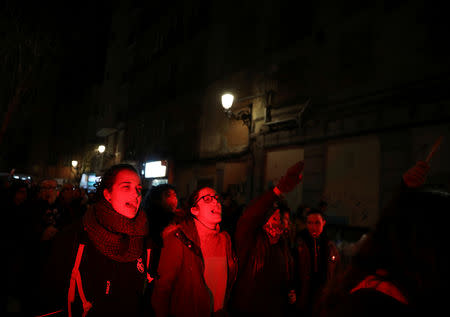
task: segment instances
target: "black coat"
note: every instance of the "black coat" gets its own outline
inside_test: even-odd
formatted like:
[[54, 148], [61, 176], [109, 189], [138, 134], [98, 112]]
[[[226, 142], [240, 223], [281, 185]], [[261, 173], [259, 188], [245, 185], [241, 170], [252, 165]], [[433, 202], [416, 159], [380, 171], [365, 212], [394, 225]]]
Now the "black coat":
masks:
[[301, 231], [297, 240], [297, 261], [295, 270], [297, 275], [296, 278], [297, 308], [300, 312], [311, 309], [316, 302], [317, 298], [320, 297], [326, 283], [333, 279], [337, 272], [340, 261], [340, 256], [337, 248], [333, 241], [332, 242], [323, 232], [317, 240], [318, 256], [318, 271], [315, 275], [313, 272], [314, 254], [314, 239], [309, 233], [307, 229]]
[[[41, 277], [40, 293], [43, 306], [39, 309], [43, 313], [48, 313], [63, 309], [66, 313], [67, 309], [68, 290], [70, 283], [71, 273], [75, 263], [76, 256], [80, 243], [85, 244], [79, 269], [84, 293], [87, 300], [93, 304], [87, 316], [101, 316], [115, 314], [130, 316], [141, 316], [143, 292], [146, 280], [146, 273], [145, 269], [146, 259], [145, 248], [141, 258], [135, 261], [126, 263], [115, 261], [102, 254], [89, 239], [80, 221], [70, 226], [55, 237], [53, 249], [48, 263]], [[72, 308], [73, 316], [81, 316], [82, 308], [78, 290], [76, 290], [76, 297]]]

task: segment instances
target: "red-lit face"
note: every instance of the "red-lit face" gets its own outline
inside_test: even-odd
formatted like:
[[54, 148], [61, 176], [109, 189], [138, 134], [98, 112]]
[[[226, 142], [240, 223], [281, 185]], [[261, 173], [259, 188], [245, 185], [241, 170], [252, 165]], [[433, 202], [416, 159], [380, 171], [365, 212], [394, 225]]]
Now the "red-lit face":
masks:
[[64, 184], [61, 190], [60, 195], [60, 199], [65, 203], [69, 203], [72, 201], [74, 193], [73, 186], [70, 184]]
[[106, 200], [110, 202], [114, 210], [118, 213], [128, 218], [134, 218], [138, 211], [141, 201], [141, 192], [142, 188], [140, 178], [135, 172], [128, 170], [121, 170], [116, 176], [111, 191], [105, 189], [103, 193]]
[[200, 222], [209, 227], [214, 228], [222, 219], [222, 208], [221, 204], [217, 199], [217, 195], [216, 190], [206, 187], [199, 191], [197, 202], [195, 206], [191, 207], [191, 212]]
[[48, 201], [49, 204], [53, 204], [58, 196], [59, 192], [57, 190], [57, 182], [54, 180], [45, 180], [41, 183], [40, 188], [40, 190], [39, 195], [42, 199]]
[[320, 214], [310, 214], [309, 216], [308, 214], [306, 221], [306, 225], [307, 229], [311, 235], [315, 238], [318, 238], [323, 231], [324, 226], [326, 222], [322, 217]]
[[177, 195], [175, 191], [171, 189], [168, 190], [168, 191], [164, 193], [163, 200], [162, 204], [173, 212], [176, 210], [178, 203]]
[[263, 228], [268, 235], [272, 238], [274, 242], [277, 242], [283, 232], [283, 223], [281, 218], [280, 211], [278, 208], [267, 221]]
[[27, 192], [26, 188], [21, 188], [17, 190], [14, 197], [14, 201], [15, 205], [19, 206], [20, 205], [26, 201], [27, 197]]
[[289, 212], [284, 212], [282, 217], [282, 221], [284, 229], [284, 230], [289, 229], [289, 228], [291, 224], [290, 216]]

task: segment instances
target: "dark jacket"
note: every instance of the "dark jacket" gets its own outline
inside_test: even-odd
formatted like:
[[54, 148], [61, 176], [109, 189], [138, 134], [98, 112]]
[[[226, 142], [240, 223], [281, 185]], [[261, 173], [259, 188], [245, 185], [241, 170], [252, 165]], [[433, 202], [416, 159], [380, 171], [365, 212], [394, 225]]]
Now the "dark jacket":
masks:
[[273, 204], [279, 198], [272, 191], [268, 191], [252, 202], [245, 210], [239, 220], [236, 230], [235, 240], [239, 263], [238, 277], [233, 292], [233, 311], [240, 316], [240, 314], [248, 316], [254, 315], [263, 316], [283, 316], [288, 308], [288, 293], [292, 287], [292, 258], [289, 252], [287, 241], [281, 239], [275, 244], [271, 245], [263, 227], [274, 211]]
[[318, 256], [318, 264], [319, 272], [314, 274], [312, 269], [314, 244], [313, 238], [306, 228], [300, 232], [297, 243], [298, 260], [296, 264], [297, 282], [297, 308], [301, 311], [311, 307], [316, 296], [319, 295], [326, 283], [332, 279], [336, 273], [337, 267], [340, 262], [340, 256], [335, 244], [325, 236], [323, 232], [317, 240]]
[[[75, 263], [77, 253], [80, 243], [85, 245], [79, 268], [83, 290], [87, 301], [93, 304], [86, 316], [124, 315], [129, 316], [141, 316], [141, 300], [146, 278], [145, 264], [146, 260], [146, 254], [145, 247], [141, 258], [135, 261], [122, 263], [111, 259], [100, 252], [89, 239], [80, 220], [59, 233], [55, 237], [53, 249], [45, 271], [42, 276], [40, 293], [42, 306], [40, 309], [41, 313], [48, 313], [62, 310], [67, 313], [68, 292], [71, 278], [71, 273]], [[71, 310], [74, 316], [81, 316], [83, 311], [78, 289], [75, 291], [76, 297]]]
[[[201, 317], [211, 316], [213, 303], [207, 286], [204, 277], [204, 261], [200, 247], [200, 243], [196, 227], [194, 221], [189, 218], [186, 221], [178, 225], [168, 227], [163, 234], [163, 247], [161, 253], [158, 270], [158, 277], [154, 282], [154, 287], [152, 297], [152, 306], [156, 316], [178, 316]], [[226, 307], [230, 294], [231, 289], [236, 277], [237, 259], [233, 251], [229, 234], [223, 231], [219, 233], [226, 242], [226, 251], [228, 268], [227, 285], [224, 307]]]

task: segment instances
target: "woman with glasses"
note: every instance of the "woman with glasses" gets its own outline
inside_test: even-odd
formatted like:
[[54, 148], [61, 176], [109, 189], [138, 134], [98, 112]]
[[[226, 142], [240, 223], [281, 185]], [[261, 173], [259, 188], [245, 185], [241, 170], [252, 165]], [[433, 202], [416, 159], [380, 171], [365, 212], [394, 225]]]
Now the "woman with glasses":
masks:
[[268, 191], [253, 201], [244, 211], [238, 222], [235, 237], [235, 245], [239, 261], [239, 274], [233, 291], [232, 304], [234, 316], [286, 316], [293, 307], [288, 305], [295, 303], [296, 298], [293, 283], [293, 262], [287, 242], [283, 239], [284, 227], [282, 220], [284, 213], [290, 211], [282, 199], [282, 194], [290, 192], [301, 180], [301, 173], [303, 169], [303, 162], [299, 162], [290, 167], [274, 189]]
[[155, 281], [152, 297], [152, 306], [156, 316], [209, 316], [214, 315], [219, 316], [225, 314], [227, 301], [236, 273], [236, 258], [232, 250], [230, 236], [225, 232], [220, 230], [219, 224], [222, 218], [222, 208], [220, 199], [214, 189], [205, 187], [194, 192], [189, 199], [189, 208], [187, 212], [190, 216], [182, 223], [163, 232], [163, 242], [158, 269], [158, 277]]

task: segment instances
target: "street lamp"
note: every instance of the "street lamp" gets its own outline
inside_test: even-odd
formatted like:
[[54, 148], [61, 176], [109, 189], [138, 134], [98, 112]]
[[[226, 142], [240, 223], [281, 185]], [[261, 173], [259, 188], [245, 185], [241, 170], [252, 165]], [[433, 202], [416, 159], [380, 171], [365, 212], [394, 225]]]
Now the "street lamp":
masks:
[[99, 153], [103, 153], [105, 150], [106, 149], [104, 145], [99, 145], [98, 147], [98, 151]]
[[[229, 119], [240, 120], [242, 120], [244, 125], [248, 127], [250, 133], [252, 121], [252, 103], [249, 104], [247, 109], [240, 110], [238, 113], [235, 113], [230, 109], [233, 104], [234, 98], [234, 96], [230, 93], [226, 93], [222, 95], [221, 99], [222, 103], [222, 107], [224, 108], [225, 113]], [[252, 98], [243, 98], [238, 100], [238, 102], [250, 99]]]
[[[224, 109], [225, 113], [229, 119], [242, 120], [243, 124], [247, 126], [250, 133], [252, 122], [252, 108], [253, 104], [251, 103], [248, 104], [246, 109], [241, 110], [237, 113], [232, 112], [231, 108], [233, 104], [235, 98], [233, 94], [227, 92], [223, 94], [221, 98], [222, 106]], [[268, 109], [270, 105], [271, 101], [272, 92], [269, 91], [262, 94], [245, 97], [238, 99], [237, 102], [240, 102], [255, 99], [259, 97], [266, 97], [266, 108]]]
[[226, 110], [228, 110], [232, 105], [234, 100], [234, 96], [233, 95], [229, 93], [224, 93], [226, 94], [223, 94], [221, 99], [223, 108]]

